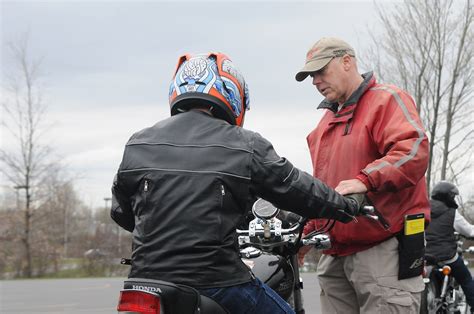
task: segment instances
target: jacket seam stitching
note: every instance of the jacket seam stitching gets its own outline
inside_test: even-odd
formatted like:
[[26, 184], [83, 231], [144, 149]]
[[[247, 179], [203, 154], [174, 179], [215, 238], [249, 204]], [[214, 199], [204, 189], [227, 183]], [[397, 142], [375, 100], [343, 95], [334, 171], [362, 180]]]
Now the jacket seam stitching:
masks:
[[152, 167], [148, 167], [146, 168], [142, 168], [128, 169], [118, 171], [121, 173], [125, 173], [143, 171], [151, 170], [158, 171], [182, 172], [197, 173], [205, 173], [222, 174], [243, 179], [250, 180], [250, 177], [247, 177], [234, 174], [225, 172], [215, 171], [200, 171], [192, 170], [176, 169], [156, 168]]
[[201, 148], [212, 147], [220, 147], [232, 150], [243, 151], [249, 153], [253, 153], [249, 150], [248, 150], [241, 148], [230, 147], [225, 145], [215, 145], [217, 144], [205, 145], [185, 144], [178, 144], [168, 143], [162, 142], [164, 143], [142, 142], [136, 142], [132, 143], [128, 143], [126, 146], [147, 145], [151, 145], [156, 146], [160, 145], [178, 147], [197, 147]]

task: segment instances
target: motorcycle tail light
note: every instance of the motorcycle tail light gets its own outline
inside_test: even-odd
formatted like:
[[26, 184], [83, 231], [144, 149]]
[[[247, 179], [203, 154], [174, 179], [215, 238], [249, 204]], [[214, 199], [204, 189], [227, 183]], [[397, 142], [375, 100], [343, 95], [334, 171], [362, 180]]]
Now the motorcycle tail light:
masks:
[[448, 275], [451, 273], [451, 267], [446, 265], [447, 266], [443, 266], [442, 271], [443, 275], [447, 276]]
[[117, 308], [117, 312], [131, 312], [145, 314], [161, 314], [161, 307], [160, 298], [157, 294], [145, 291], [137, 290], [121, 290], [120, 295], [119, 302]]

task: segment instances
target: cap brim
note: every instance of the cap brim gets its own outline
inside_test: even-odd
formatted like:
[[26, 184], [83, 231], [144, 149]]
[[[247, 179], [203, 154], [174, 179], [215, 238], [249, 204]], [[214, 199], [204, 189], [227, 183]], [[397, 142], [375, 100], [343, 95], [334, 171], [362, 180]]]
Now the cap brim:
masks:
[[322, 59], [314, 60], [309, 61], [303, 68], [303, 69], [298, 72], [295, 77], [296, 80], [300, 82], [307, 78], [308, 75], [312, 73], [320, 70], [325, 66], [331, 61], [333, 57], [330, 57]]

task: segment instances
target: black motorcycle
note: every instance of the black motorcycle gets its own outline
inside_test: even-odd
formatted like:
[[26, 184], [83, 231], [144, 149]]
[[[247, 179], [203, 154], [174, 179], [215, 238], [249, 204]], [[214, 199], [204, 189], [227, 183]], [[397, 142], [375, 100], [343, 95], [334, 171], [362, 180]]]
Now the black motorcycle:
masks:
[[[457, 283], [455, 279], [451, 274], [451, 270], [450, 266], [440, 263], [436, 257], [427, 255], [425, 258], [426, 263], [424, 275], [425, 289], [422, 294], [421, 307], [421, 314], [435, 314], [456, 313], [461, 314], [470, 313], [470, 308], [466, 301], [464, 293], [461, 286]], [[463, 253], [474, 253], [474, 247], [470, 247], [467, 249], [462, 249], [463, 241], [463, 236], [456, 233], [458, 249], [458, 254], [462, 256]], [[468, 263], [465, 259], [464, 263]]]
[[241, 258], [257, 277], [274, 290], [293, 307], [297, 314], [305, 313], [302, 296], [303, 283], [299, 273], [299, 266], [297, 258], [297, 253], [300, 248], [307, 245], [320, 249], [330, 249], [330, 239], [325, 233], [331, 228], [334, 222], [329, 223], [325, 228], [302, 237], [303, 229], [307, 219], [291, 212], [281, 211], [265, 200], [259, 199], [254, 205], [252, 211], [255, 218], [249, 222], [247, 230], [238, 229]]

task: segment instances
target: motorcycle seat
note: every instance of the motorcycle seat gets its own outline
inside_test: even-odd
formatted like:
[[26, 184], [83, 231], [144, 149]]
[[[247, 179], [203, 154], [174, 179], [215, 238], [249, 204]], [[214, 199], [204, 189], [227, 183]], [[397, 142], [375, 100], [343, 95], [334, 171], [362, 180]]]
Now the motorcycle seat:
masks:
[[201, 295], [197, 290], [192, 287], [159, 280], [140, 278], [130, 278], [124, 281], [124, 290], [131, 289], [135, 289], [153, 292], [160, 295], [165, 314], [166, 313], [178, 313], [183, 314], [208, 313], [223, 314], [228, 313], [217, 302], [205, 296]]

